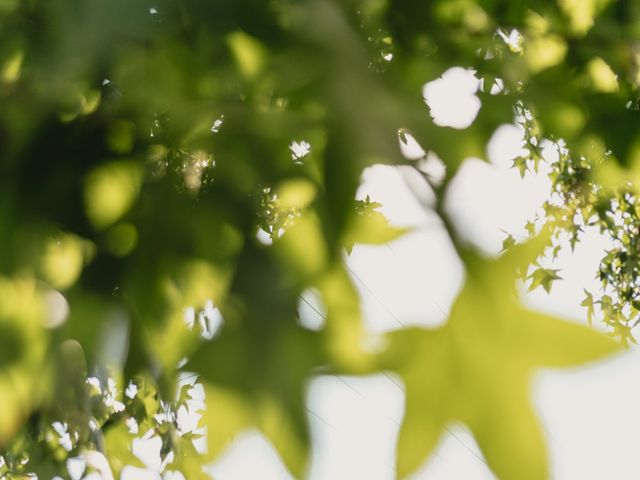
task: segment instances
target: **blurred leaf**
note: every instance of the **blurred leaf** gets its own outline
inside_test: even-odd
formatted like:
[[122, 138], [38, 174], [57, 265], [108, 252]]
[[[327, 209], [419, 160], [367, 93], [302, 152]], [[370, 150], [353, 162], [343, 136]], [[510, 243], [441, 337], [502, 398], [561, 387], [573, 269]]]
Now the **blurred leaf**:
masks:
[[276, 194], [278, 198], [278, 207], [284, 211], [294, 209], [302, 210], [312, 202], [316, 195], [316, 187], [309, 181], [302, 179], [288, 179], [279, 184], [276, 190]]
[[[107, 134], [107, 142], [111, 151], [117, 154], [125, 154], [130, 152], [133, 148], [135, 140], [135, 125], [133, 122], [125, 120], [114, 120], [109, 127]], [[130, 170], [129, 175], [135, 175], [135, 172], [131, 171]]]
[[7, 83], [11, 83], [15, 82], [19, 79], [21, 72], [23, 62], [24, 58], [24, 50], [18, 49], [7, 59], [6, 59], [0, 70], [0, 78], [3, 82]]
[[[603, 335], [581, 326], [523, 309], [504, 287], [513, 276], [501, 261], [490, 265], [476, 259], [469, 273], [467, 283], [453, 306], [448, 323], [436, 331], [412, 328], [389, 334], [390, 347], [381, 357], [381, 366], [398, 372], [407, 387], [406, 411], [398, 447], [398, 472], [402, 477], [417, 469], [436, 446], [440, 435], [447, 423], [458, 420], [467, 424], [475, 436], [490, 466], [498, 477], [506, 479], [542, 479], [549, 475], [543, 439], [538, 422], [529, 404], [529, 378], [535, 368], [546, 366], [570, 366], [594, 360], [617, 351], [618, 345]], [[496, 282], [486, 281], [493, 278], [502, 280]]]
[[37, 289], [34, 279], [22, 278], [11, 279], [0, 277], [0, 333], [2, 353], [0, 375], [0, 445], [4, 446], [8, 440], [12, 439], [29, 415], [49, 393], [49, 370], [45, 364], [47, 343], [43, 325], [44, 307], [41, 290]]
[[95, 248], [91, 243], [74, 235], [68, 234], [58, 234], [48, 239], [42, 248], [40, 264], [40, 268], [44, 279], [54, 287], [60, 289], [66, 289], [72, 286], [77, 280], [81, 273], [83, 266], [92, 259]]
[[310, 213], [306, 213], [296, 220], [293, 226], [288, 229], [278, 241], [275, 246], [274, 253], [297, 277], [309, 279], [321, 273], [326, 266], [328, 259], [327, 246], [317, 218]]
[[234, 439], [238, 433], [251, 427], [253, 423], [251, 408], [241, 394], [234, 393], [230, 390], [212, 385], [205, 384], [205, 399], [207, 407], [204, 412], [204, 422], [207, 429], [207, 441], [209, 458], [216, 459], [222, 452]]
[[325, 273], [318, 281], [317, 286], [322, 300], [326, 308], [326, 327], [324, 331], [327, 352], [333, 363], [332, 367], [338, 372], [352, 372], [369, 373], [374, 366], [370, 353], [366, 352], [363, 347], [365, 335], [363, 319], [358, 292], [344, 267], [336, 265]]
[[547, 35], [536, 38], [530, 40], [525, 48], [525, 58], [529, 67], [533, 73], [538, 73], [546, 69], [557, 65], [563, 61], [567, 51], [567, 47], [566, 42], [563, 38], [556, 35]]
[[264, 48], [256, 39], [241, 31], [235, 31], [227, 37], [228, 43], [240, 70], [244, 76], [251, 79], [256, 77], [264, 67], [266, 53]]
[[581, 1], [573, 0], [559, 0], [558, 2], [561, 8], [569, 19], [571, 29], [574, 34], [582, 36], [586, 34], [589, 29], [593, 26], [597, 0], [586, 0]]
[[591, 60], [587, 65], [587, 70], [594, 90], [605, 93], [612, 93], [618, 91], [618, 84], [616, 76], [609, 65], [605, 61], [598, 57]]
[[[299, 477], [307, 465], [309, 444], [307, 420], [304, 405], [304, 383], [313, 366], [321, 365], [322, 358], [313, 342], [314, 333], [300, 330], [285, 332], [261, 342], [244, 338], [237, 332], [227, 331], [209, 345], [204, 345], [189, 362], [190, 367], [200, 372], [208, 384], [206, 391], [207, 412], [204, 417], [208, 427], [209, 455], [214, 459], [239, 432], [251, 427], [259, 428], [272, 443], [293, 475]], [[231, 364], [225, 362], [234, 357], [238, 360]]]
[[352, 221], [345, 235], [344, 242], [348, 252], [350, 253], [354, 244], [384, 244], [394, 240], [409, 232], [410, 228], [400, 228], [391, 226], [386, 218], [383, 214], [372, 209], [368, 209], [353, 216]]
[[126, 213], [135, 201], [140, 189], [142, 181], [142, 171], [140, 166], [132, 162], [112, 162], [94, 169], [86, 179], [84, 197], [87, 216], [96, 228], [100, 229], [110, 226]]

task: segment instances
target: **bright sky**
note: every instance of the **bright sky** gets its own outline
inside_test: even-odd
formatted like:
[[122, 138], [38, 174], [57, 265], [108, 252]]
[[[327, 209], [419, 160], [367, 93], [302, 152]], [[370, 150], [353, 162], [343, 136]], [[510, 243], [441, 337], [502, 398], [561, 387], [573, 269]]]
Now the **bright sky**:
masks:
[[[437, 217], [419, 204], [411, 190], [421, 193], [424, 203], [429, 203], [426, 185], [408, 169], [380, 165], [366, 169], [358, 196], [369, 194], [372, 200], [383, 203], [382, 211], [394, 224], [414, 227], [413, 232], [387, 246], [356, 246], [347, 261], [362, 300], [367, 324], [374, 333], [400, 328], [400, 323], [436, 326], [446, 321], [446, 316], [463, 281], [464, 272]], [[552, 467], [552, 478], [559, 480], [638, 479], [637, 447], [640, 443], [640, 352], [634, 350], [596, 366], [571, 370], [541, 371], [534, 380], [533, 401], [546, 432]], [[404, 399], [400, 380], [379, 374], [371, 377], [321, 377], [310, 383], [307, 406], [312, 429], [314, 451], [309, 478], [313, 480], [394, 480], [395, 443], [403, 415]], [[511, 160], [521, 151], [521, 133], [516, 126], [503, 125], [487, 147], [491, 163], [467, 159], [447, 192], [447, 208], [463, 236], [487, 254], [498, 254], [506, 231], [523, 236], [525, 222], [531, 219], [550, 191], [546, 175], [527, 175], [523, 181], [516, 170], [509, 168]], [[584, 322], [585, 312], [579, 305], [585, 287], [598, 290], [594, 277], [601, 253], [608, 243], [592, 230], [572, 254], [567, 248], [556, 263], [564, 280], [555, 283], [550, 296], [540, 289], [522, 299], [532, 308], [559, 314], [570, 320]], [[412, 479], [449, 480], [480, 480], [493, 478], [470, 434], [460, 425], [451, 425], [438, 449]], [[217, 480], [284, 480], [291, 479], [264, 437], [253, 431], [241, 436], [211, 468]], [[480, 104], [474, 95], [478, 84], [470, 72], [455, 68], [442, 79], [426, 86], [424, 93], [437, 123], [461, 129], [471, 124]], [[310, 308], [300, 311], [311, 326], [322, 322]], [[140, 470], [126, 477], [142, 479]], [[317, 305], [311, 291], [306, 299]]]

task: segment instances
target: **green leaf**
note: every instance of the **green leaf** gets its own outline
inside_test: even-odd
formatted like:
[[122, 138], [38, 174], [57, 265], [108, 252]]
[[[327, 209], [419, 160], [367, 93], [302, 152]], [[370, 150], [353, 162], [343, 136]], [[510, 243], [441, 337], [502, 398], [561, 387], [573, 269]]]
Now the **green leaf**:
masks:
[[540, 286], [542, 286], [547, 293], [549, 293], [551, 289], [553, 282], [562, 278], [558, 274], [559, 270], [555, 269], [551, 269], [537, 268], [528, 278], [532, 281], [529, 287], [529, 291], [533, 290]]
[[542, 480], [549, 476], [545, 447], [539, 424], [529, 403], [529, 385], [534, 369], [540, 367], [567, 367], [595, 360], [619, 350], [619, 344], [588, 328], [524, 309], [506, 286], [515, 280], [509, 259], [491, 263], [469, 256], [467, 282], [452, 308], [448, 324], [436, 330], [410, 328], [388, 334], [389, 348], [379, 357], [380, 367], [393, 370], [399, 374], [406, 386], [406, 411], [398, 446], [398, 474], [405, 476], [416, 470], [433, 450], [444, 427], [449, 422], [457, 420], [469, 426], [493, 471], [499, 478], [507, 480]]
[[514, 237], [510, 234], [508, 234], [506, 238], [503, 241], [502, 245], [502, 249], [501, 251], [503, 252], [508, 250], [516, 244], [516, 241]]
[[118, 161], [102, 165], [94, 169], [86, 178], [84, 192], [84, 199], [87, 217], [98, 230], [110, 226], [129, 210], [135, 201], [139, 193], [143, 178], [143, 171], [140, 165], [133, 162]]
[[383, 214], [371, 209], [367, 209], [363, 213], [357, 214], [352, 217], [352, 221], [344, 237], [344, 242], [349, 253], [354, 244], [370, 244], [377, 245], [390, 242], [409, 232], [411, 229], [391, 226]]
[[532, 238], [535, 236], [536, 230], [536, 226], [534, 222], [532, 221], [528, 221], [525, 226], [525, 228], [530, 237]]
[[594, 300], [592, 294], [585, 289], [584, 288], [585, 298], [580, 305], [587, 308], [587, 317], [589, 325], [593, 325], [592, 324], [594, 313]]
[[336, 265], [330, 269], [318, 280], [317, 285], [322, 301], [326, 308], [326, 325], [323, 331], [323, 339], [327, 353], [331, 359], [332, 366], [336, 373], [371, 373], [374, 366], [371, 354], [363, 349], [362, 345], [365, 334], [359, 296], [354, 284], [343, 265]]
[[527, 165], [527, 158], [522, 156], [518, 156], [520, 157], [516, 157], [513, 161], [512, 167], [513, 167], [517, 168], [520, 174], [521, 178], [524, 178], [528, 168]]
[[250, 79], [255, 78], [264, 67], [266, 59], [266, 49], [261, 45], [259, 41], [242, 31], [236, 31], [228, 35], [227, 42], [242, 75]]

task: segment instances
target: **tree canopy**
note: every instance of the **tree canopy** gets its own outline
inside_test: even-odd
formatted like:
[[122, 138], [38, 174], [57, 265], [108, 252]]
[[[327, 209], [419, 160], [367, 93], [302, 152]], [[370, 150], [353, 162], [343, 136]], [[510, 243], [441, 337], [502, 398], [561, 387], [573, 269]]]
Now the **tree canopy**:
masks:
[[[66, 460], [80, 456], [104, 478], [117, 477], [124, 466], [141, 464], [131, 450], [132, 439], [150, 433], [161, 438], [164, 467], [189, 479], [210, 478], [202, 469], [243, 429], [256, 426], [267, 436], [294, 477], [304, 477], [310, 445], [304, 387], [313, 376], [331, 373], [360, 374], [384, 371], [396, 372], [406, 386], [406, 412], [398, 443], [398, 476], [410, 475], [430, 454], [447, 422], [459, 419], [471, 429], [490, 467], [500, 479], [547, 479], [546, 447], [529, 400], [530, 374], [540, 366], [563, 367], [599, 359], [634, 341], [632, 330], [640, 317], [640, 207], [637, 192], [639, 170], [640, 2], [600, 0], [302, 0], [93, 0], [0, 0], [0, 479], [70, 477]], [[400, 329], [387, 335], [385, 349], [368, 349], [359, 298], [343, 258], [355, 244], [384, 244], [407, 232], [386, 222], [375, 199], [355, 200], [362, 169], [379, 163], [413, 166], [435, 198], [433, 205], [466, 269], [466, 282], [444, 327]], [[500, 258], [485, 258], [460, 235], [443, 207], [444, 193], [465, 158], [487, 158], [486, 145], [499, 125], [521, 124], [528, 154], [513, 161], [523, 176], [546, 162], [554, 186], [543, 214], [526, 225], [531, 238], [519, 243], [509, 234]], [[596, 226], [613, 242], [598, 271], [603, 290], [585, 293], [586, 316], [603, 322], [614, 337], [522, 307], [514, 286], [518, 278], [548, 291], [560, 274], [539, 261], [557, 255], [563, 234], [575, 245], [587, 226]], [[471, 93], [480, 107], [471, 125], [443, 125], [432, 117], [423, 97], [423, 86], [455, 66], [472, 70], [480, 83]], [[206, 453], [196, 449], [197, 433], [181, 431], [176, 419], [180, 409], [194, 410], [193, 387], [177, 381], [186, 371], [196, 375], [205, 397]], [[316, 331], [300, 325], [298, 307], [301, 293], [313, 287], [326, 309], [326, 323]], [[401, 146], [414, 141], [443, 162], [447, 171], [437, 179], [416, 159], [403, 156]], [[543, 158], [542, 145], [553, 144], [558, 158]]]

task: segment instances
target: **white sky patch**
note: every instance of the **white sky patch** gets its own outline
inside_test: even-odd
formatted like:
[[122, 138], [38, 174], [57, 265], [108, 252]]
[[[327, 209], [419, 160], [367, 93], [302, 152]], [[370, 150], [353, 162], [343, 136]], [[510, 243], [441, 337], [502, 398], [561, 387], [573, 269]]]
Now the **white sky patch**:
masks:
[[[100, 473], [96, 472], [91, 472], [82, 479], [85, 480], [104, 480], [103, 476]], [[146, 478], [142, 477], [135, 477], [135, 480], [146, 480]], [[134, 480], [125, 478], [123, 473], [121, 480]]]
[[311, 146], [308, 142], [303, 140], [299, 141], [294, 141], [288, 146], [291, 152], [292, 158], [295, 163], [301, 163], [303, 158], [310, 154], [311, 150]]
[[[605, 250], [611, 248], [611, 241], [595, 227], [588, 227], [572, 252], [567, 238], [563, 238], [562, 247], [558, 259], [548, 266], [560, 270], [559, 274], [563, 280], [554, 282], [553, 287], [548, 295], [541, 287], [531, 292], [524, 293], [523, 298], [524, 302], [532, 308], [557, 315], [583, 323], [586, 317], [586, 308], [579, 305], [585, 297], [584, 288], [594, 294], [600, 291], [600, 282], [596, 277], [600, 260], [604, 254]], [[605, 328], [597, 318], [594, 322], [594, 328]]]
[[426, 152], [415, 138], [415, 137], [405, 130], [400, 130], [398, 134], [399, 140], [399, 145], [402, 155], [406, 158], [412, 160], [417, 160], [426, 155]]
[[207, 469], [216, 479], [233, 480], [247, 480], [251, 479], [270, 480], [293, 480], [292, 476], [288, 473], [272, 446], [265, 440], [263, 436], [255, 431], [251, 430], [238, 436], [232, 445], [226, 449], [218, 460]]
[[270, 234], [261, 228], [259, 228], [256, 234], [256, 238], [258, 241], [260, 243], [267, 246], [272, 245], [273, 241]]
[[[413, 136], [405, 130], [400, 130], [398, 135], [399, 137], [399, 144], [402, 155], [409, 160], [415, 160], [414, 166], [421, 172], [428, 176], [430, 182], [436, 186], [440, 185], [444, 179], [446, 174], [446, 166], [442, 160], [432, 151], [426, 152]], [[421, 193], [414, 192], [419, 198]]]
[[550, 190], [550, 181], [544, 173], [526, 175], [524, 179], [520, 178], [519, 172], [515, 169], [492, 165], [478, 159], [468, 159], [461, 166], [446, 192], [445, 207], [456, 228], [466, 241], [473, 244], [489, 255], [497, 255], [501, 250], [506, 231], [521, 239], [526, 235], [525, 225], [528, 220], [532, 220], [540, 209]]
[[182, 473], [175, 471], [168, 471], [163, 473], [162, 480], [185, 480], [184, 474], [183, 476]]
[[509, 32], [506, 32], [501, 29], [498, 29], [497, 32], [513, 53], [517, 53], [522, 51], [522, 47], [523, 37], [517, 29], [513, 29]]
[[391, 381], [383, 375], [365, 377], [342, 377], [324, 376], [311, 382], [309, 398], [309, 409], [315, 413], [309, 417], [316, 447], [313, 453], [310, 480], [326, 480], [330, 479], [343, 480], [361, 479], [374, 480], [389, 480], [395, 477], [395, 459], [394, 446], [398, 433], [398, 426], [403, 414], [403, 393], [396, 387], [390, 389]]
[[413, 201], [426, 212], [430, 212], [435, 207], [436, 201], [436, 196], [429, 182], [433, 182], [430, 177], [428, 182], [422, 173], [413, 166], [404, 166], [398, 166], [392, 178], [399, 176], [403, 182], [405, 188], [408, 188], [409, 192], [413, 198]]
[[159, 436], [150, 437], [146, 435], [139, 439], [134, 439], [132, 444], [133, 452], [145, 465], [149, 469], [155, 471], [159, 471], [161, 467], [160, 451], [162, 442]]
[[224, 120], [224, 115], [222, 115], [216, 119], [213, 123], [210, 129], [212, 133], [218, 133], [220, 130], [223, 124]]
[[130, 399], [134, 398], [138, 391], [138, 388], [136, 384], [132, 382], [130, 382], [127, 387], [125, 391], [125, 395]]
[[[95, 479], [104, 480], [114, 480], [108, 461], [104, 455], [97, 451], [87, 451], [83, 454], [86, 460], [87, 466], [98, 471], [90, 474], [85, 477], [85, 480], [91, 478], [91, 480]], [[145, 480], [141, 478], [138, 480]]]
[[637, 446], [640, 440], [640, 388], [637, 380], [640, 376], [640, 352], [638, 348], [634, 348], [624, 354], [607, 361], [585, 368], [557, 371], [547, 371], [540, 374], [533, 389], [536, 408], [546, 432], [550, 449], [553, 478], [557, 480], [598, 480], [603, 479], [634, 480], [638, 478]]
[[427, 175], [430, 183], [436, 187], [440, 186], [445, 179], [447, 171], [446, 166], [442, 160], [435, 153], [430, 151], [426, 155], [426, 156], [417, 160], [415, 167], [421, 172]]
[[453, 248], [443, 228], [438, 225], [417, 230], [387, 245], [379, 246], [355, 245], [351, 255], [346, 260], [354, 283], [359, 291], [366, 324], [374, 334], [414, 325], [435, 328], [445, 323], [453, 301], [462, 284], [464, 275], [461, 263], [454, 255]]
[[510, 169], [513, 164], [513, 159], [519, 156], [527, 155], [529, 151], [525, 148], [524, 131], [523, 126], [510, 124], [503, 124], [497, 128], [488, 143], [487, 148], [488, 157], [492, 164], [502, 169]]
[[71, 437], [68, 431], [68, 426], [66, 422], [65, 423], [57, 422], [52, 423], [52, 427], [59, 436], [58, 443], [67, 451], [71, 451], [73, 445]]
[[161, 476], [156, 472], [152, 470], [146, 469], [130, 466], [126, 466], [122, 469], [120, 480], [160, 480]]
[[200, 312], [198, 316], [198, 321], [202, 331], [202, 337], [206, 339], [212, 339], [219, 331], [223, 324], [223, 318], [218, 307], [214, 305], [213, 300], [207, 300], [203, 311]]
[[79, 480], [84, 472], [86, 468], [86, 460], [81, 457], [73, 457], [67, 459], [66, 464], [67, 470], [71, 479], [72, 480]]
[[310, 330], [317, 331], [321, 330], [324, 326], [327, 313], [319, 293], [316, 289], [312, 288], [304, 291], [301, 295], [298, 304], [299, 321], [302, 326]]
[[[368, 195], [372, 201], [383, 204], [378, 210], [388, 218], [393, 225], [407, 227], [422, 227], [435, 222], [439, 222], [437, 216], [431, 212], [427, 212], [416, 199], [413, 194], [408, 188], [403, 177], [406, 170], [414, 170], [410, 167], [395, 167], [384, 165], [375, 165], [365, 169], [361, 177], [361, 184], [356, 193], [356, 199], [363, 200]], [[426, 181], [415, 172], [411, 175], [416, 195], [422, 195], [420, 201], [429, 204], [435, 198]]]
[[181, 405], [176, 413], [177, 418], [176, 419], [179, 429], [181, 433], [193, 432], [193, 431], [198, 429], [198, 424], [202, 416], [189, 410], [183, 405]]
[[127, 426], [129, 433], [136, 435], [139, 433], [139, 428], [138, 424], [135, 419], [136, 418], [130, 417], [125, 422]]
[[412, 232], [386, 245], [378, 246], [356, 245], [350, 256], [345, 257], [353, 280], [360, 293], [366, 323], [372, 332], [377, 333], [400, 328], [404, 325], [438, 326], [446, 321], [446, 316], [463, 280], [462, 265], [456, 257], [450, 241], [437, 215], [427, 207], [419, 204], [404, 180], [409, 180], [417, 194], [430, 190], [428, 184], [410, 167], [395, 167], [376, 165], [365, 170], [357, 197], [370, 196], [371, 200], [382, 204], [379, 210], [388, 218], [393, 225], [413, 228]]
[[189, 307], [185, 308], [183, 314], [185, 322], [188, 328], [193, 329], [197, 320], [201, 333], [201, 337], [207, 339], [212, 339], [219, 331], [223, 324], [223, 319], [220, 311], [217, 306], [215, 306], [212, 300], [207, 300], [203, 309], [196, 314], [196, 309], [193, 307]]
[[430, 109], [430, 112], [435, 124], [460, 129], [466, 128], [472, 124], [481, 106], [480, 100], [475, 94], [479, 87], [479, 79], [475, 76], [475, 72], [461, 67], [453, 67], [446, 71], [441, 77], [426, 84], [423, 88], [423, 96]]
[[[498, 128], [486, 146], [490, 164], [477, 159], [468, 159], [461, 166], [446, 193], [446, 207], [456, 227], [466, 240], [477, 246], [487, 254], [496, 255], [501, 251], [506, 232], [513, 234], [518, 239], [526, 238], [525, 224], [539, 213], [543, 203], [548, 197], [551, 185], [548, 175], [548, 166], [541, 161], [538, 172], [527, 172], [523, 180], [517, 169], [511, 167], [516, 156], [528, 155], [528, 151], [525, 147], [522, 127], [514, 125], [506, 124]], [[543, 149], [543, 155], [550, 160], [558, 155], [556, 147], [547, 141]]]

